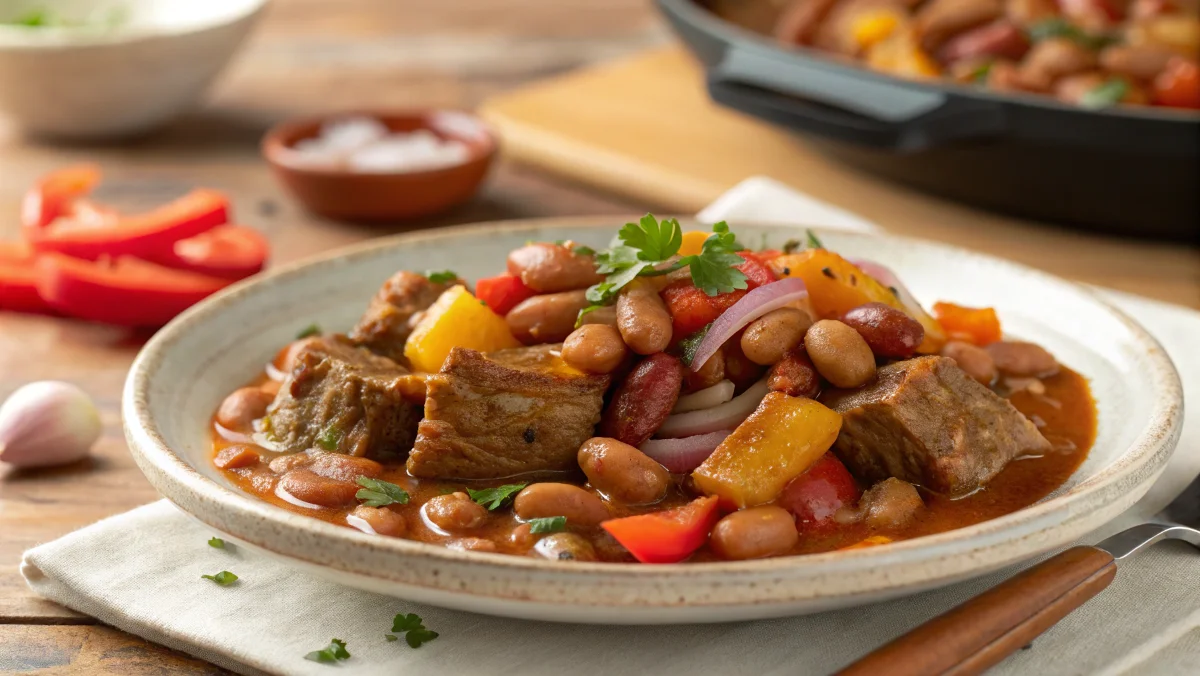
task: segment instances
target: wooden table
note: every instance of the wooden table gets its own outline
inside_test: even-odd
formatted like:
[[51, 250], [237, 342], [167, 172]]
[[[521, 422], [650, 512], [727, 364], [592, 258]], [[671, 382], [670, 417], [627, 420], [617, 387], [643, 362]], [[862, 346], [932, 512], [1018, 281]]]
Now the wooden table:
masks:
[[[527, 81], [657, 44], [666, 34], [646, 0], [353, 0], [275, 0], [258, 32], [213, 93], [209, 106], [154, 136], [124, 147], [74, 147], [35, 145], [0, 127], [0, 237], [16, 235], [18, 202], [25, 188], [44, 171], [81, 159], [101, 162], [106, 171], [108, 195], [123, 201], [153, 200], [197, 184], [217, 188], [232, 195], [238, 220], [269, 234], [276, 262], [284, 262], [393, 230], [334, 223], [307, 216], [279, 190], [258, 157], [257, 142], [267, 126], [288, 115], [355, 106], [423, 106], [474, 107], [485, 97]], [[141, 342], [125, 331], [71, 321], [0, 313], [0, 400], [29, 380], [62, 379], [78, 383], [94, 396], [102, 409], [106, 432], [90, 461], [57, 470], [28, 472], [0, 468], [0, 673], [65, 674], [226, 673], [220, 669], [95, 623], [92, 619], [32, 596], [16, 571], [23, 549], [157, 498], [129, 457], [120, 430], [119, 395], [126, 371]], [[626, 214], [671, 206], [671, 200], [622, 201], [601, 196], [501, 162], [478, 199], [452, 213], [419, 224], [433, 226], [490, 219], [583, 214]], [[1150, 255], [1139, 261], [1138, 292], [1200, 306], [1195, 292], [1181, 299], [1178, 263], [1161, 270]], [[1081, 277], [1097, 278], [1112, 259], [1075, 263]]]

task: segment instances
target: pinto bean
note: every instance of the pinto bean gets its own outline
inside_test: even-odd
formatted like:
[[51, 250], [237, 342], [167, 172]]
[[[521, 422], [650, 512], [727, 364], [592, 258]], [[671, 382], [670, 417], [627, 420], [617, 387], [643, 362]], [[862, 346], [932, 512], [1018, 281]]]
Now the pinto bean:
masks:
[[900, 528], [909, 523], [924, 506], [919, 494], [913, 484], [891, 477], [873, 485], [864, 493], [859, 506], [865, 523], [871, 528], [886, 530]]
[[1148, 81], [1153, 79], [1164, 70], [1175, 53], [1168, 49], [1157, 45], [1130, 46], [1126, 45], [1112, 45], [1101, 52], [1099, 58], [1100, 66], [1106, 70], [1140, 80]]
[[988, 345], [985, 349], [993, 359], [998, 370], [1008, 375], [1034, 377], [1046, 377], [1058, 373], [1059, 365], [1053, 355], [1043, 348], [1035, 344], [1022, 341], [1001, 341]]
[[970, 343], [962, 341], [950, 341], [941, 349], [941, 355], [953, 359], [962, 370], [973, 379], [982, 384], [989, 386], [996, 380], [997, 370], [995, 362], [990, 354], [984, 349]]
[[568, 524], [583, 527], [592, 527], [609, 518], [609, 512], [602, 500], [586, 490], [570, 484], [545, 482], [529, 485], [518, 494], [514, 502], [514, 510], [519, 517], [525, 520], [558, 516], [566, 517]]
[[281, 350], [275, 361], [277, 367], [283, 374], [291, 374], [295, 367], [300, 353], [322, 339], [318, 336], [314, 336], [294, 341]]
[[584, 314], [580, 321], [581, 326], [595, 324], [607, 325], [617, 329], [616, 308], [613, 304], [608, 306], [603, 306]]
[[670, 480], [669, 472], [660, 464], [635, 447], [611, 438], [596, 437], [584, 442], [577, 454], [578, 463], [592, 486], [610, 499], [628, 504], [649, 504], [657, 502], [665, 496]]
[[621, 292], [616, 305], [617, 326], [626, 344], [636, 353], [646, 355], [662, 352], [670, 343], [672, 336], [672, 319], [657, 291], [645, 280], [636, 280]]
[[740, 560], [762, 558], [786, 553], [798, 543], [798, 533], [793, 515], [783, 508], [775, 506], [762, 506], [734, 512], [724, 517], [715, 525], [710, 540], [710, 545], [715, 553], [725, 559]]
[[472, 551], [494, 553], [498, 551], [496, 544], [492, 541], [487, 539], [474, 537], [453, 539], [445, 545], [449, 548], [465, 551]]
[[801, 45], [810, 44], [818, 28], [837, 0], [793, 0], [781, 13], [774, 26], [774, 34], [777, 40], [788, 45]]
[[268, 466], [272, 472], [282, 475], [293, 469], [309, 465], [313, 462], [313, 456], [305, 452], [297, 452], [276, 457], [270, 461]]
[[314, 473], [324, 477], [353, 483], [361, 476], [372, 478], [378, 477], [382, 472], [382, 465], [376, 461], [365, 458], [333, 453], [320, 453], [313, 456], [313, 461], [307, 468]]
[[422, 506], [422, 512], [427, 519], [443, 530], [451, 532], [459, 532], [472, 530], [481, 526], [486, 522], [488, 514], [487, 509], [473, 501], [466, 493], [459, 492], [433, 497]]
[[983, 57], [1019, 59], [1030, 49], [1030, 44], [1023, 31], [1014, 23], [1006, 19], [1000, 20], [966, 31], [949, 39], [938, 52], [938, 59], [944, 63], [953, 63], [961, 60]]
[[602, 276], [596, 270], [594, 256], [577, 254], [571, 246], [548, 243], [533, 243], [510, 252], [507, 259], [507, 271], [518, 278], [528, 287], [540, 293], [551, 293], [585, 288], [602, 280]]
[[839, 321], [849, 326], [859, 333], [876, 356], [888, 358], [904, 359], [912, 356], [924, 338], [924, 329], [920, 323], [905, 313], [883, 303], [873, 302], [852, 309], [843, 314]]
[[533, 548], [536, 553], [544, 558], [562, 561], [595, 561], [597, 557], [594, 547], [586, 538], [574, 533], [556, 533], [543, 538], [536, 543]]
[[684, 392], [688, 393], [698, 391], [715, 385], [725, 379], [725, 361], [723, 348], [719, 348], [698, 370], [685, 369]]
[[769, 366], [780, 361], [788, 351], [793, 349], [802, 342], [804, 335], [813, 322], [808, 314], [798, 309], [785, 307], [770, 312], [749, 324], [743, 333], [740, 342], [741, 350], [749, 360], [760, 365]]
[[798, 347], [785, 355], [783, 359], [771, 367], [768, 373], [768, 388], [773, 391], [782, 392], [791, 396], [816, 398], [820, 391], [820, 378], [813, 363], [802, 347]]
[[1002, 16], [1003, 10], [1000, 0], [931, 0], [918, 11], [915, 17], [915, 26], [922, 48], [928, 53], [933, 54], [953, 36], [995, 20]]
[[739, 393], [762, 378], [766, 368], [751, 361], [742, 351], [739, 340], [730, 340], [723, 346], [725, 371], [725, 378], [733, 382]]
[[622, 364], [628, 352], [620, 333], [612, 327], [602, 324], [590, 324], [581, 326], [570, 334], [564, 342], [561, 353], [567, 364], [577, 369], [591, 373], [604, 374], [613, 372]]
[[213, 460], [214, 465], [222, 469], [233, 469], [247, 467], [261, 462], [261, 456], [253, 446], [242, 444], [237, 444], [222, 449]]
[[806, 351], [820, 375], [839, 388], [851, 388], [863, 385], [874, 377], [876, 369], [874, 355], [864, 338], [853, 328], [837, 320], [822, 320], [815, 323], [805, 335], [804, 343]]
[[356, 483], [322, 476], [302, 467], [289, 471], [281, 477], [278, 486], [296, 499], [324, 507], [336, 508], [352, 505], [356, 502], [355, 495], [359, 488]]
[[678, 400], [684, 375], [684, 367], [677, 357], [664, 353], [657, 353], [642, 360], [617, 388], [603, 414], [598, 430], [601, 436], [613, 438], [633, 446], [639, 446], [653, 435], [667, 418]]
[[402, 537], [408, 529], [403, 515], [384, 507], [377, 508], [359, 504], [350, 515], [365, 522], [376, 534], [395, 537]]
[[1005, 0], [1005, 16], [1020, 27], [1028, 27], [1044, 20], [1058, 16], [1059, 12], [1058, 3], [1054, 0]]
[[258, 387], [244, 387], [236, 390], [225, 398], [218, 410], [216, 418], [218, 423], [228, 429], [238, 431], [248, 431], [252, 429], [252, 422], [263, 417], [274, 398], [271, 394]]
[[523, 301], [514, 307], [505, 317], [507, 323], [514, 337], [526, 344], [554, 343], [562, 341], [572, 333], [579, 311], [590, 304], [586, 298], [584, 290], [571, 291], [534, 296]]
[[1097, 64], [1097, 58], [1094, 52], [1067, 38], [1051, 38], [1039, 42], [1033, 46], [1019, 67], [1021, 80], [1028, 86], [1039, 91], [1048, 91], [1057, 80], [1063, 77], [1094, 69]]
[[532, 532], [530, 524], [523, 523], [516, 526], [509, 534], [508, 539], [511, 544], [523, 550], [527, 550], [533, 547], [540, 537]]

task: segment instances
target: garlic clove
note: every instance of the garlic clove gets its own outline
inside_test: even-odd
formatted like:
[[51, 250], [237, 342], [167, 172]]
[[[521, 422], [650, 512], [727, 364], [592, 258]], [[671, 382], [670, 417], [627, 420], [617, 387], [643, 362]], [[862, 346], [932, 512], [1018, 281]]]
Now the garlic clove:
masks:
[[102, 426], [98, 410], [90, 397], [74, 384], [56, 381], [42, 381], [28, 384], [18, 389], [0, 407], [0, 461], [24, 468], [56, 466], [74, 462], [86, 456], [101, 434]]

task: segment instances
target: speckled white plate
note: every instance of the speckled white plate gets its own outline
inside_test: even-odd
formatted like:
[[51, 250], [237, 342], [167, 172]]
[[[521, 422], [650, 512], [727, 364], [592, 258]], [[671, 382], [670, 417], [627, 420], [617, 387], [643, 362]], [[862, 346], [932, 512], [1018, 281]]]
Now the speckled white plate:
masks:
[[[861, 550], [743, 562], [665, 565], [573, 563], [451, 550], [417, 542], [368, 535], [279, 509], [231, 487], [209, 463], [208, 421], [224, 395], [245, 382], [300, 329], [315, 321], [328, 330], [348, 330], [380, 283], [397, 269], [452, 269], [472, 280], [501, 271], [507, 252], [529, 240], [573, 239], [600, 248], [613, 236], [618, 218], [497, 223], [418, 233], [381, 240], [280, 269], [227, 290], [181, 315], [149, 341], [132, 368], [124, 393], [125, 430], [134, 458], [154, 486], [184, 511], [240, 543], [330, 580], [398, 597], [481, 613], [558, 621], [605, 623], [682, 623], [768, 618], [873, 602], [975, 576], [1068, 543], [1116, 516], [1140, 498], [1164, 467], [1178, 438], [1183, 415], [1179, 377], [1162, 349], [1140, 326], [1083, 288], [1050, 275], [981, 254], [918, 240], [821, 232], [827, 246], [844, 254], [875, 259], [890, 265], [926, 304], [938, 299], [996, 307], [1008, 332], [1042, 343], [1070, 367], [1090, 378], [1099, 409], [1099, 437], [1086, 462], [1061, 489], [1037, 504], [1006, 517], [937, 535]], [[755, 227], [733, 224], [743, 241], [778, 246], [798, 232], [786, 227]]]

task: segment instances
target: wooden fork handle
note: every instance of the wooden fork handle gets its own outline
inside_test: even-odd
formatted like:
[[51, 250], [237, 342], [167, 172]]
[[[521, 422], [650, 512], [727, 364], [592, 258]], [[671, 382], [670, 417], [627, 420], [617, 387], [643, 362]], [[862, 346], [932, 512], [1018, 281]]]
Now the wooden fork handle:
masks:
[[1024, 646], [1109, 585], [1115, 576], [1116, 564], [1111, 554], [1099, 548], [1080, 546], [1065, 551], [1023, 572], [883, 646], [838, 673], [842, 676], [922, 676], [936, 674], [963, 676], [981, 673]]

